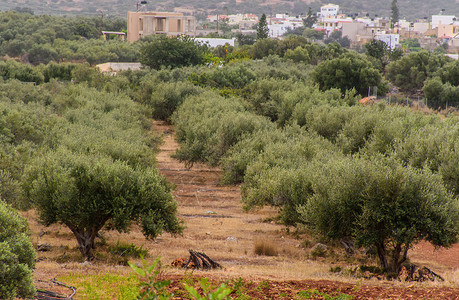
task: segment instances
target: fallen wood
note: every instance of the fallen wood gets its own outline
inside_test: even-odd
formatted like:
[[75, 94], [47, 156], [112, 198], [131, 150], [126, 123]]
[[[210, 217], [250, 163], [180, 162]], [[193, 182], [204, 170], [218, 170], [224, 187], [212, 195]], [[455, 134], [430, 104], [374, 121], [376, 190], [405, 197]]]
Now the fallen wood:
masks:
[[221, 265], [210, 258], [204, 253], [195, 251], [191, 249], [189, 250], [190, 256], [187, 260], [182, 258], [174, 260], [171, 265], [177, 267], [181, 268], [194, 269], [201, 269], [205, 270], [214, 269], [221, 269], [222, 267]]
[[439, 275], [434, 272], [428, 268], [424, 266], [423, 267], [419, 267], [415, 265], [410, 265], [406, 266], [403, 266], [400, 272], [399, 271], [398, 279], [401, 281], [416, 281], [420, 282], [427, 281], [444, 281], [444, 279]]

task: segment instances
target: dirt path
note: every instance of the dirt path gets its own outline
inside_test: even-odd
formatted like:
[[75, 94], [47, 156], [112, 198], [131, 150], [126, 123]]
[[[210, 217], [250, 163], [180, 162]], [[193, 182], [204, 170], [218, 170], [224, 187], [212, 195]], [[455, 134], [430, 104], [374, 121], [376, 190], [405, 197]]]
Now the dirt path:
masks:
[[[300, 290], [315, 290], [335, 296], [337, 289], [358, 299], [408, 299], [412, 298], [459, 299], [459, 245], [455, 245], [452, 249], [436, 251], [427, 243], [418, 244], [411, 252], [412, 262], [420, 262], [432, 268], [447, 279], [446, 283], [406, 283], [356, 279], [331, 273], [329, 267], [340, 265], [344, 267], [360, 265], [358, 260], [343, 262], [342, 257], [313, 260], [308, 256], [309, 250], [303, 248], [304, 236], [298, 239], [286, 232], [284, 227], [268, 220], [277, 215], [275, 210], [267, 208], [259, 211], [246, 213], [242, 209], [239, 186], [219, 186], [220, 170], [196, 163], [189, 170], [181, 163], [170, 157], [178, 147], [174, 137], [173, 127], [155, 121], [155, 130], [162, 135], [164, 141], [157, 156], [159, 171], [176, 187], [173, 193], [178, 203], [178, 212], [186, 227], [182, 236], [176, 237], [164, 234], [154, 241], [147, 241], [136, 226], [130, 232], [121, 234], [113, 231], [103, 231], [104, 239], [111, 245], [118, 243], [134, 244], [148, 250], [149, 256], [146, 262], [151, 263], [159, 254], [169, 277], [180, 278], [184, 276], [184, 270], [168, 267], [174, 259], [188, 257], [188, 248], [204, 252], [223, 265], [225, 269], [209, 272], [197, 271], [193, 272], [194, 276], [205, 276], [220, 282], [231, 279], [243, 278], [245, 282], [252, 284], [247, 293], [254, 299], [294, 299]], [[47, 227], [38, 224], [36, 214], [32, 211], [25, 213], [31, 227], [33, 240], [36, 244], [49, 243], [52, 247], [52, 251], [39, 253], [40, 260], [37, 264], [34, 276], [37, 287], [65, 292], [61, 287], [49, 287], [49, 279], [70, 274], [90, 274], [111, 273], [128, 275], [133, 273], [129, 267], [123, 267], [107, 261], [97, 261], [88, 265], [81, 262], [81, 256], [75, 248], [76, 244], [74, 237], [65, 226], [57, 224]], [[278, 256], [259, 256], [254, 253], [254, 246], [262, 241], [278, 253]], [[260, 289], [260, 282], [270, 280], [270, 284]]]

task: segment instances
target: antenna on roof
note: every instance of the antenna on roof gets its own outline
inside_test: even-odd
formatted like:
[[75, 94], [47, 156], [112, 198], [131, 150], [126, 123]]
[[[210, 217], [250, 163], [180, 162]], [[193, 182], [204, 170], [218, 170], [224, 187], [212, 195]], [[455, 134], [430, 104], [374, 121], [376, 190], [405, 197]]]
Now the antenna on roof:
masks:
[[143, 12], [145, 9], [146, 4], [147, 6], [147, 1], [143, 0], [142, 1], [138, 1], [136, 4], [136, 10], [138, 13], [139, 9], [139, 5], [140, 7], [140, 8]]

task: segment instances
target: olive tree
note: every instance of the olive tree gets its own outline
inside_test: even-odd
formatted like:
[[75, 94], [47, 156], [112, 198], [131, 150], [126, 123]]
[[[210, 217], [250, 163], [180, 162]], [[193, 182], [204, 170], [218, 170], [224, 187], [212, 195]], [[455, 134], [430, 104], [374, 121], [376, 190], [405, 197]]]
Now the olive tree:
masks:
[[372, 159], [348, 158], [332, 160], [327, 164], [320, 166], [321, 171], [315, 173], [311, 195], [306, 203], [298, 209], [304, 222], [311, 224], [321, 233], [332, 239], [353, 238], [359, 246], [371, 246], [375, 248], [382, 268], [389, 274], [398, 273], [402, 264], [406, 261], [408, 251], [413, 245], [421, 240], [429, 241], [435, 246], [450, 246], [457, 241], [459, 230], [459, 214], [458, 199], [453, 197], [446, 189], [439, 175], [429, 171], [405, 167], [394, 158], [374, 157]]
[[362, 95], [364, 95], [370, 86], [378, 86], [378, 90], [384, 90], [381, 73], [373, 67], [371, 63], [363, 57], [357, 54], [349, 53], [345, 53], [339, 57], [320, 63], [315, 69], [313, 73], [313, 79], [319, 86], [323, 90], [334, 88], [340, 89], [343, 93], [354, 88]]
[[168, 67], [175, 68], [185, 66], [196, 65], [204, 63], [205, 59], [205, 55], [209, 52], [207, 45], [198, 43], [193, 39], [185, 36], [179, 37], [169, 37], [161, 35], [149, 42], [145, 42], [140, 48], [139, 53], [139, 61], [144, 65], [154, 69], [159, 69], [162, 67]]
[[30, 297], [34, 295], [35, 289], [33, 285], [32, 272], [36, 255], [32, 244], [28, 235], [29, 228], [26, 220], [22, 217], [7, 204], [0, 199], [0, 289], [0, 299], [14, 299], [17, 297]]
[[131, 223], [135, 222], [141, 226], [144, 235], [149, 238], [154, 238], [164, 231], [172, 233], [180, 233], [182, 229], [181, 223], [176, 217], [177, 206], [164, 179], [159, 176], [156, 169], [135, 167], [119, 160], [115, 160], [102, 154], [75, 153], [59, 147], [56, 151], [49, 151], [36, 160], [26, 172], [24, 183], [27, 196], [37, 209], [41, 220], [46, 226], [55, 223], [63, 223], [71, 230], [77, 240], [80, 252], [88, 260], [93, 258], [94, 241], [98, 233], [108, 221], [112, 221], [110, 226], [120, 232], [127, 231]]

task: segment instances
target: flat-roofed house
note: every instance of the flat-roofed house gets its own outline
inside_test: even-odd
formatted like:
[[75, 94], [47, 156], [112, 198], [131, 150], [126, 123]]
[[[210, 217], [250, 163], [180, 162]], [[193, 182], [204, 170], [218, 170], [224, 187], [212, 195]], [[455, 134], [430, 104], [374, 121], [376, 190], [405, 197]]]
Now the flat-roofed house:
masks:
[[174, 12], [128, 12], [127, 35], [127, 40], [132, 43], [143, 37], [156, 34], [165, 34], [168, 36], [176, 36], [183, 35], [196, 36], [196, 18], [192, 16], [186, 16], [182, 13]]

